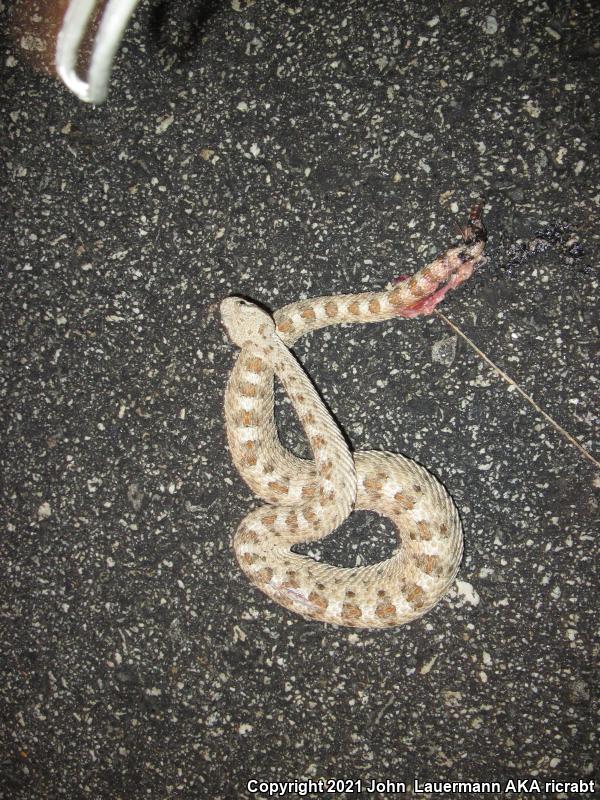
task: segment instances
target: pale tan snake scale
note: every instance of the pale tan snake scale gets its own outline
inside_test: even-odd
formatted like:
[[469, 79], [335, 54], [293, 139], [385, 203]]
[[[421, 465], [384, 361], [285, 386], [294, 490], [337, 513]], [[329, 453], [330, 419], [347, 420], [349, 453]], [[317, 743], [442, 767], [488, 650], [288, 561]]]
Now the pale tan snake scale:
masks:
[[[225, 399], [225, 414], [228, 443], [236, 467], [252, 491], [267, 503], [245, 516], [234, 537], [234, 550], [241, 567], [252, 582], [276, 602], [305, 617], [352, 627], [380, 628], [403, 624], [418, 618], [434, 606], [453, 583], [462, 557], [463, 534], [457, 509], [443, 485], [424, 468], [406, 457], [386, 452], [350, 452], [341, 432], [289, 348], [302, 334], [332, 324], [372, 322], [431, 313], [447, 292], [468, 278], [483, 256], [486, 234], [477, 207], [463, 233], [463, 243], [448, 250], [410, 278], [383, 291], [303, 300], [280, 309], [272, 317], [253, 303], [238, 297], [226, 298], [221, 305], [222, 320], [231, 339], [241, 350], [228, 381]], [[333, 566], [293, 552], [293, 545], [323, 538], [336, 529], [355, 509], [372, 510], [391, 519], [397, 530], [400, 545], [390, 559], [372, 565], [349, 568]], [[311, 460], [299, 459], [282, 446], [275, 426], [273, 385], [275, 374], [288, 395], [304, 429], [313, 455]]]

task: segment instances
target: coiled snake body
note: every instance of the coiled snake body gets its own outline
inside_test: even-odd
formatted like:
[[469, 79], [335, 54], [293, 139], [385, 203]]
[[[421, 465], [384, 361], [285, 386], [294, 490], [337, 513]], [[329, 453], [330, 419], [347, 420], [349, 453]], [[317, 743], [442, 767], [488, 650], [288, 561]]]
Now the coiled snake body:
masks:
[[[274, 601], [307, 618], [354, 627], [378, 628], [400, 625], [416, 619], [433, 607], [453, 583], [462, 555], [462, 531], [457, 509], [444, 487], [433, 475], [410, 459], [389, 452], [350, 452], [341, 432], [289, 348], [302, 334], [325, 326], [342, 323], [364, 323], [431, 313], [447, 291], [467, 279], [483, 256], [486, 232], [476, 207], [463, 233], [463, 243], [448, 250], [413, 276], [383, 291], [304, 300], [284, 307], [271, 316], [257, 306], [239, 297], [226, 298], [221, 305], [222, 320], [231, 339], [241, 350], [228, 382], [224, 401], [228, 443], [236, 467], [252, 491], [267, 503], [245, 516], [234, 537], [234, 552], [247, 577]], [[317, 540], [330, 534], [355, 509], [373, 510], [390, 518], [396, 526], [400, 546], [391, 558], [376, 564], [352, 568], [336, 567], [293, 552], [294, 544]], [[275, 374], [290, 397], [314, 455], [312, 460], [298, 459], [282, 446], [275, 427], [273, 384]]]

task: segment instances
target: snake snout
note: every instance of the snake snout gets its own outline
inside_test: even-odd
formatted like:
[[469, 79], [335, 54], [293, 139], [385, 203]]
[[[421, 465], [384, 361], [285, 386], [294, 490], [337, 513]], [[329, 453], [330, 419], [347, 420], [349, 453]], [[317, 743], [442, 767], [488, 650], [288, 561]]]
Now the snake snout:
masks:
[[487, 229], [482, 219], [483, 201], [479, 201], [476, 205], [473, 206], [470, 212], [468, 224], [463, 228], [462, 233], [463, 240], [466, 245], [470, 245], [482, 242], [486, 242], [487, 238]]

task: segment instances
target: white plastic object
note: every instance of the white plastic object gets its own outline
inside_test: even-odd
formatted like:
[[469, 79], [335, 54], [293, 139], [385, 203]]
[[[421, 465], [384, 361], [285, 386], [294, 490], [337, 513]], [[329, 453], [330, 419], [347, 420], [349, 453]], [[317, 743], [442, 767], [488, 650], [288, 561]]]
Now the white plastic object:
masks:
[[86, 80], [79, 77], [76, 70], [80, 46], [98, 0], [70, 0], [57, 39], [55, 62], [58, 74], [65, 84], [83, 101], [95, 104], [101, 104], [106, 97], [114, 58], [128, 23], [140, 0], [109, 0], [104, 10], [94, 42]]

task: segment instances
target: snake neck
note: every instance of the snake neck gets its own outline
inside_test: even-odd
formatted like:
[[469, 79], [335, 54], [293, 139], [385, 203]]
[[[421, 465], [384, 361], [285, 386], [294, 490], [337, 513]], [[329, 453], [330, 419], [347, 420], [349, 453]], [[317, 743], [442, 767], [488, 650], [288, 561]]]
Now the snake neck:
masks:
[[397, 280], [381, 291], [319, 297], [299, 301], [283, 307], [273, 314], [279, 336], [289, 346], [301, 336], [308, 332], [332, 325], [343, 323], [366, 323], [383, 321], [396, 317], [412, 317], [431, 314], [449, 291], [456, 288], [471, 276], [476, 266], [484, 262], [485, 234], [475, 232], [460, 245], [451, 247], [409, 278]]

